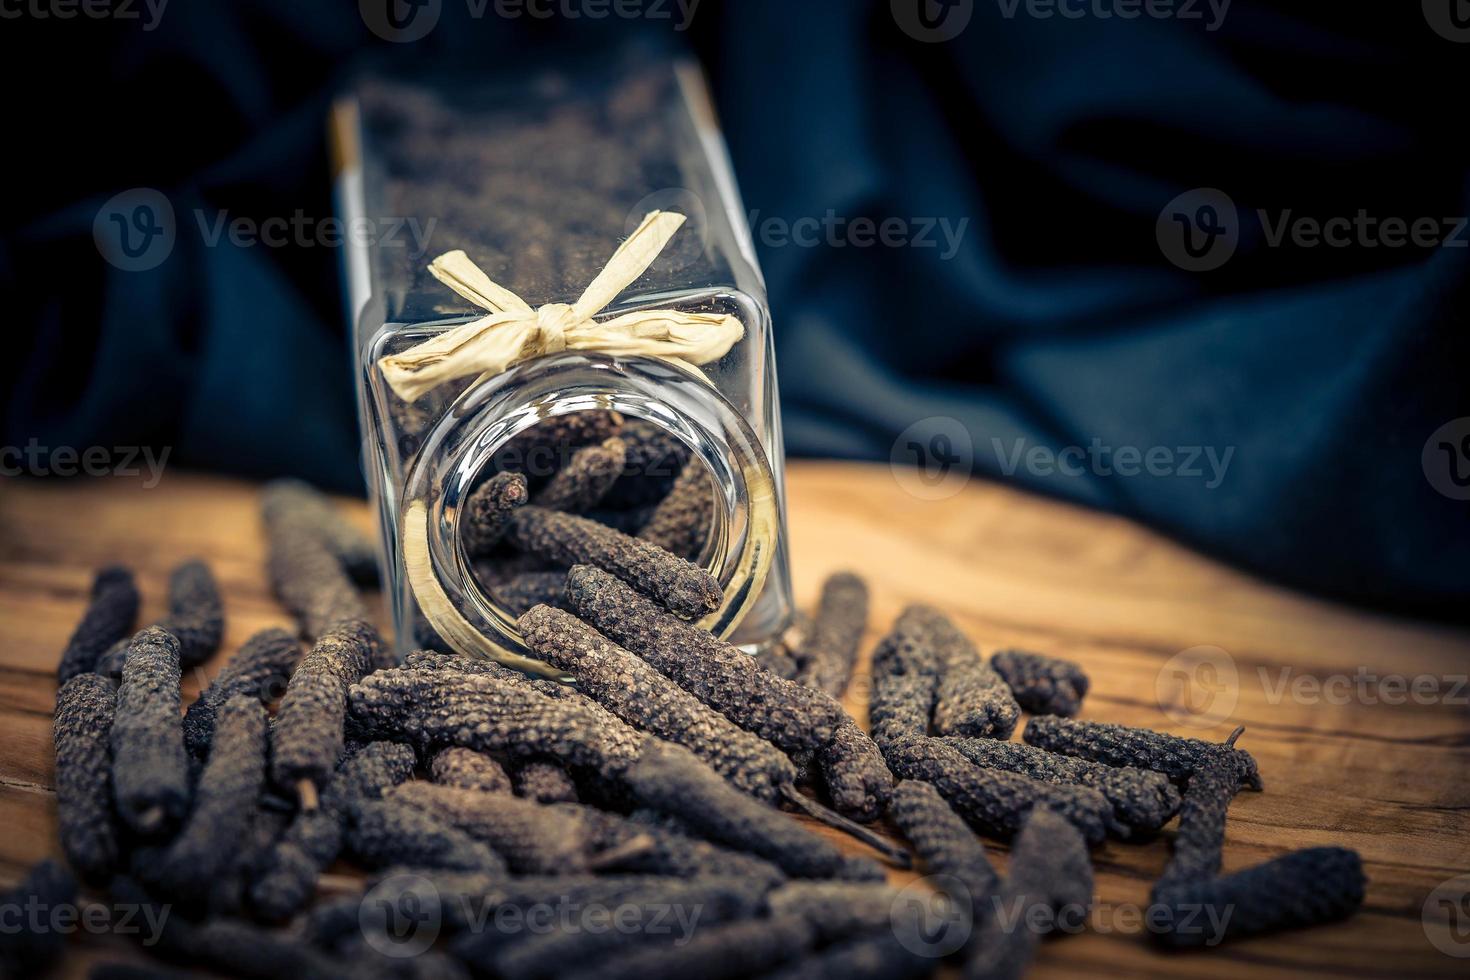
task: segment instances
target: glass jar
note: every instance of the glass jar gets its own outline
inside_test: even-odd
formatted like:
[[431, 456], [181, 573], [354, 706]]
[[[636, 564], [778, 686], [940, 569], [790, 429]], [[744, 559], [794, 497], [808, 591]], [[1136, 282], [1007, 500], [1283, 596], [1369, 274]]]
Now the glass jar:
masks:
[[[727, 157], [701, 77], [693, 65], [634, 53], [603, 60], [596, 68], [467, 82], [464, 77], [380, 72], [362, 78], [333, 108], [339, 206], [348, 234], [346, 274], [354, 331], [366, 476], [382, 525], [385, 562], [399, 649], [438, 647], [533, 668], [516, 627], [517, 607], [501, 594], [492, 569], [517, 566], [525, 557], [509, 556], [497, 567], [470, 554], [464, 543], [467, 501], [495, 472], [519, 467], [536, 487], [567, 462], [576, 445], [559, 445], [543, 460], [506, 460], [573, 412], [624, 431], [667, 440], [708, 475], [708, 521], [686, 556], [709, 571], [724, 589], [724, 604], [701, 623], [717, 634], [753, 649], [777, 641], [793, 611], [785, 540], [782, 442], [770, 320], [763, 284]], [[643, 217], [652, 211], [681, 212], [687, 219], [644, 273], [593, 318], [599, 321], [651, 309], [734, 316], [744, 332], [723, 356], [694, 370], [668, 360], [583, 349], [536, 354], [499, 373], [454, 378], [409, 401], [390, 386], [379, 362], [487, 314], [427, 274], [434, 256], [459, 248], [491, 278], [531, 305], [574, 302]], [[671, 455], [667, 473], [632, 472], [631, 456], [614, 487], [628, 507], [599, 515], [632, 534], [653, 506], [639, 495], [668, 488], [682, 460]]]

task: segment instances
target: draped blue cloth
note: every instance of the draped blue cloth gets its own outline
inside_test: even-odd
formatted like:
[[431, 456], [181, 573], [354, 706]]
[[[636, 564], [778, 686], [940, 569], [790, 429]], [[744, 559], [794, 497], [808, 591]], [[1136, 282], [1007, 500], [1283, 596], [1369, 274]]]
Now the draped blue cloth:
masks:
[[[1, 366], [4, 445], [171, 445], [170, 463], [258, 476], [292, 473], [339, 490], [361, 489], [353, 381], [335, 248], [208, 247], [193, 212], [255, 218], [333, 213], [322, 123], [333, 86], [364, 53], [417, 54], [487, 66], [537, 62], [637, 35], [700, 54], [710, 76], [771, 292], [789, 454], [887, 460], [1004, 481], [1130, 516], [1229, 561], [1300, 587], [1383, 606], [1458, 617], [1470, 607], [1470, 504], [1456, 495], [1470, 479], [1469, 439], [1466, 335], [1468, 231], [1452, 219], [1470, 214], [1463, 98], [1470, 48], [1437, 35], [1416, 3], [1306, 12], [1278, 3], [1191, 4], [1200, 19], [1098, 16], [1111, 4], [1061, 4], [1082, 17], [1033, 17], [1025, 0], [921, 1], [931, 21], [969, 11], [970, 21], [951, 41], [925, 44], [904, 31], [887, 1], [702, 0], [684, 32], [673, 0], [669, 19], [505, 19], [462, 0], [442, 0], [439, 27], [416, 45], [387, 45], [367, 30], [354, 5], [196, 2], [168, 4], [152, 29], [125, 20], [8, 20], [2, 38], [12, 137], [0, 259], [12, 344]], [[103, 200], [138, 185], [163, 190], [176, 210], [178, 238], [169, 260], [147, 272], [122, 272], [99, 259], [91, 228]], [[1379, 230], [1311, 245], [1310, 225], [1362, 215], [1370, 221], [1432, 219], [1443, 245], [1389, 244]], [[1210, 271], [1187, 271], [1170, 262], [1169, 227], [1205, 234], [1208, 220], [1227, 220], [1235, 251]], [[897, 219], [898, 243], [866, 244], [856, 219]], [[1218, 190], [1230, 214], [1171, 201], [1197, 187]], [[821, 243], [791, 244], [781, 231], [825, 220]]]

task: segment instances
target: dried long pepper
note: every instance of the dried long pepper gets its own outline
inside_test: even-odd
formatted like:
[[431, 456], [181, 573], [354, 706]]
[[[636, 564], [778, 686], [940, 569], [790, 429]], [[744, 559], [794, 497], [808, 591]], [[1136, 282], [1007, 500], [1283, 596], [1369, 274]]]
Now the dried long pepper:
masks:
[[156, 626], [139, 631], [130, 643], [117, 698], [115, 718], [111, 733], [113, 790], [117, 809], [124, 821], [141, 835], [155, 835], [182, 817], [189, 801], [189, 771], [180, 722], [180, 682], [179, 641], [173, 634]]
[[907, 739], [927, 736], [929, 729], [929, 720], [937, 685], [937, 676], [918, 674], [887, 674], [875, 673], [871, 679], [871, 690], [868, 710], [871, 738], [886, 752], [890, 746]]
[[[827, 826], [840, 830], [865, 844], [882, 855], [889, 864], [902, 871], [913, 867], [909, 855], [897, 844], [881, 834], [841, 818], [800, 793], [793, 793], [786, 799], [797, 811]], [[843, 857], [825, 877], [838, 880], [867, 881], [882, 880], [883, 870], [873, 859], [863, 855], [851, 854]], [[637, 823], [655, 819], [655, 825], [692, 837], [714, 837], [708, 831], [702, 830], [694, 823], [667, 811], [661, 812], [651, 806], [633, 810], [633, 818]]]
[[490, 847], [440, 818], [404, 801], [387, 797], [374, 801], [359, 801], [353, 806], [346, 837], [347, 850], [356, 860], [371, 869], [395, 865], [505, 873], [505, 863]]
[[416, 764], [416, 757], [411, 747], [405, 743], [386, 741], [371, 741], [358, 748], [341, 763], [328, 788], [328, 801], [344, 811], [351, 803], [379, 798], [387, 791], [411, 778]]
[[69, 908], [76, 912], [77, 882], [70, 872], [54, 860], [46, 859], [33, 866], [15, 888], [0, 894], [0, 908], [6, 911], [5, 929], [0, 929], [0, 975], [11, 977], [35, 977], [46, 971], [64, 952], [68, 929], [45, 926], [47, 919], [42, 919], [42, 928], [25, 927], [28, 909], [33, 917], [37, 909], [52, 922], [58, 922], [57, 913]]
[[781, 920], [800, 920], [811, 928], [818, 942], [825, 943], [881, 928], [891, 928], [894, 907], [901, 897], [901, 891], [883, 882], [857, 881], [790, 881], [771, 892], [766, 900], [772, 917]]
[[507, 537], [516, 548], [560, 565], [589, 564], [611, 573], [683, 618], [701, 617], [718, 609], [724, 597], [719, 584], [707, 571], [652, 544], [633, 538], [588, 519], [529, 505], [518, 510], [511, 519]]
[[487, 676], [523, 689], [556, 698], [585, 700], [571, 687], [543, 677], [533, 677], [491, 660], [427, 650], [412, 651], [404, 657], [403, 667], [418, 670], [446, 671]]
[[92, 583], [87, 606], [60, 658], [57, 669], [57, 682], [59, 686], [73, 677], [95, 669], [99, 659], [108, 649], [131, 633], [139, 605], [139, 595], [132, 572], [123, 566], [107, 566], [97, 572]]
[[650, 977], [698, 977], [704, 980], [722, 980], [752, 976], [801, 956], [814, 942], [812, 931], [799, 919], [748, 919], [697, 930], [687, 942], [639, 946], [600, 960], [564, 975], [577, 980], [646, 980]]
[[465, 504], [461, 534], [466, 553], [473, 557], [479, 557], [490, 553], [503, 536], [511, 516], [516, 509], [524, 505], [528, 499], [528, 489], [525, 477], [520, 472], [507, 471], [496, 474], [473, 491]]
[[116, 642], [105, 650], [97, 659], [94, 669], [96, 673], [109, 679], [116, 683], [120, 683], [121, 678], [131, 640], [130, 636]]
[[870, 933], [849, 938], [833, 944], [766, 975], [766, 980], [907, 980], [930, 976], [934, 970], [934, 960], [915, 951], [888, 927]]
[[239, 693], [219, 708], [216, 738], [196, 788], [194, 805], [181, 831], [164, 856], [161, 876], [170, 894], [186, 900], [205, 903], [212, 883], [226, 870], [234, 852], [229, 845], [241, 840], [265, 782], [270, 733], [267, 711], [257, 698]]
[[446, 926], [452, 931], [463, 930], [448, 946], [450, 952], [483, 972], [495, 974], [495, 959], [503, 949], [524, 940], [527, 929], [486, 929], [477, 925], [476, 917], [483, 914], [480, 910], [495, 910], [499, 914], [516, 911], [525, 916], [543, 915], [547, 906], [572, 909], [605, 908], [613, 911], [626, 902], [643, 900], [650, 890], [681, 883], [667, 879], [643, 875], [572, 875], [503, 877], [498, 880], [489, 875], [437, 870], [386, 879], [376, 887], [385, 899], [402, 907], [425, 897], [437, 900]]
[[632, 947], [650, 947], [679, 941], [677, 920], [693, 921], [695, 929], [704, 930], [721, 923], [755, 918], [762, 909], [766, 885], [734, 877], [682, 879], [655, 881], [620, 895], [616, 904], [619, 922], [614, 929], [570, 929], [529, 936], [519, 942], [503, 945], [493, 956], [494, 973], [499, 976], [523, 978], [547, 978]]
[[328, 503], [325, 508], [319, 530], [327, 547], [353, 582], [361, 586], [378, 585], [380, 578], [378, 547], [373, 538], [343, 516], [338, 509]]
[[349, 620], [335, 624], [320, 638], [300, 662], [290, 680], [276, 716], [273, 741], [272, 777], [279, 786], [296, 789], [304, 808], [313, 809], [320, 790], [338, 764], [344, 747], [344, 720], [349, 688], [366, 674], [380, 642], [377, 631], [366, 622]]
[[1172, 855], [1160, 880], [1160, 886], [1181, 881], [1198, 880], [1215, 876], [1220, 868], [1223, 850], [1227, 808], [1239, 789], [1238, 774], [1229, 759], [1221, 757], [1205, 762], [1190, 778], [1183, 795], [1178, 830], [1174, 838]]
[[887, 804], [895, 781], [878, 746], [848, 717], [837, 728], [832, 740], [818, 751], [816, 758], [833, 807], [845, 817], [864, 823], [878, 820]]
[[636, 536], [640, 530], [646, 526], [652, 517], [657, 504], [647, 504], [627, 509], [611, 509], [600, 507], [587, 512], [585, 516], [620, 532]]
[[411, 777], [417, 759], [411, 747], [396, 742], [371, 742], [352, 754], [340, 764], [323, 793], [319, 810], [298, 812], [283, 836], [270, 847], [250, 887], [250, 897], [256, 913], [268, 919], [283, 919], [295, 913], [309, 901], [321, 872], [337, 858], [344, 843], [344, 825], [358, 802], [380, 799], [384, 791]]
[[[781, 778], [774, 781], [781, 799], [817, 820], [852, 836], [885, 855], [887, 859], [899, 866], [907, 866], [907, 855], [893, 847], [889, 841], [848, 818], [821, 805], [803, 795], [795, 789], [793, 779], [787, 776], [787, 763], [777, 756], [768, 764], [771, 769], [779, 769]], [[864, 781], [855, 792], [846, 786], [849, 792], [881, 795], [887, 791], [883, 781], [886, 770], [873, 771], [872, 760], [859, 756], [841, 761], [850, 768], [850, 779]], [[584, 702], [586, 707], [615, 722], [619, 719], [600, 705], [589, 701], [578, 693], [569, 693], [566, 688], [557, 688], [562, 699], [569, 697]], [[795, 690], [815, 699], [827, 701], [833, 714], [845, 718], [840, 707], [828, 696], [793, 686]], [[605, 779], [613, 774], [611, 770], [599, 772]], [[739, 778], [744, 782], [749, 782], [747, 772]], [[761, 755], [772, 754], [762, 747]], [[568, 621], [577, 622], [574, 618], [567, 616]], [[791, 777], [796, 776], [793, 768]]]
[[318, 533], [317, 508], [291, 481], [271, 483], [262, 492], [262, 511], [268, 543], [268, 571], [275, 593], [296, 618], [306, 636], [314, 640], [323, 636], [339, 623], [367, 619], [366, 608], [342, 566]]
[[434, 755], [430, 767], [434, 782], [442, 785], [493, 792], [511, 792], [512, 786], [510, 777], [502, 765], [490, 756], [463, 747], [450, 747], [441, 750]]
[[576, 447], [600, 441], [618, 433], [623, 425], [623, 418], [618, 412], [602, 409], [596, 409], [559, 414], [547, 419], [520, 434], [517, 438], [532, 446], [559, 448]]
[[1355, 912], [1363, 903], [1366, 881], [1358, 853], [1339, 847], [1315, 847], [1296, 851], [1226, 876], [1156, 885], [1151, 897], [1154, 907], [1167, 911], [1156, 918], [1166, 926], [1154, 933], [1161, 942], [1175, 947], [1213, 945], [1227, 939], [1310, 926], [1341, 919]]
[[713, 517], [715, 499], [707, 469], [699, 461], [691, 460], [684, 465], [672, 487], [637, 531], [638, 537], [683, 558], [693, 558], [702, 547]]
[[431, 948], [410, 957], [399, 957], [394, 950], [395, 943], [400, 942], [396, 928], [373, 927], [371, 934], [368, 927], [359, 926], [358, 934], [349, 937], [333, 950], [334, 956], [342, 962], [345, 969], [355, 976], [382, 977], [386, 980], [471, 980], [471, 972], [453, 956]]
[[768, 802], [778, 800], [781, 786], [793, 783], [796, 775], [789, 759], [772, 744], [740, 728], [678, 686], [646, 662], [613, 643], [571, 614], [541, 605], [521, 617], [518, 626], [528, 646], [543, 659], [576, 677], [578, 690], [603, 705], [627, 723], [685, 746], [743, 791]]
[[177, 637], [181, 665], [186, 668], [201, 664], [217, 651], [222, 638], [224, 625], [223, 605], [213, 574], [202, 561], [193, 560], [181, 564], [171, 573], [168, 591], [169, 615], [157, 624]]
[[830, 698], [765, 671], [742, 651], [663, 611], [622, 582], [602, 570], [583, 565], [572, 568], [567, 581], [567, 600], [579, 617], [628, 650], [632, 651], [694, 696], [741, 727], [789, 752], [817, 749], [829, 742], [845, 717], [839, 705]]
[[679, 439], [660, 427], [642, 420], [629, 420], [617, 432], [627, 448], [624, 475], [603, 498], [608, 506], [627, 508], [656, 502], [664, 498], [690, 458], [689, 448]]
[[873, 740], [886, 749], [889, 744], [908, 737], [928, 735], [939, 678], [939, 653], [947, 622], [942, 614], [928, 606], [912, 605], [905, 609], [875, 649], [872, 660], [871, 690], [868, 709]]
[[[791, 817], [736, 790], [685, 748], [651, 739], [626, 777], [638, 803], [673, 815], [712, 840], [762, 856], [796, 877], [834, 877], [858, 870], [844, 863], [844, 853], [829, 841], [806, 830]], [[881, 869], [872, 864], [870, 873], [881, 877]]]
[[[639, 892], [651, 885], [667, 884], [670, 880], [648, 875], [599, 875], [509, 876], [504, 873], [404, 868], [388, 868], [372, 880], [372, 889], [389, 907], [410, 908], [416, 901], [421, 908], [436, 895], [445, 929], [477, 929], [476, 917], [482, 910], [502, 908], [519, 909], [564, 902], [565, 907], [583, 907], [600, 904], [613, 908], [625, 896]], [[480, 943], [470, 942], [470, 946], [480, 950]], [[489, 936], [490, 932], [480, 929], [481, 934]]]
[[376, 546], [371, 538], [346, 518], [327, 496], [312, 486], [300, 480], [282, 479], [273, 482], [268, 489], [275, 497], [290, 498], [291, 505], [308, 518], [317, 536], [353, 581], [363, 585], [374, 585], [378, 579], [377, 554]]
[[330, 980], [341, 975], [341, 968], [329, 957], [290, 933], [263, 929], [236, 919], [210, 919], [198, 924], [186, 924], [180, 916], [171, 915], [165, 928], [178, 934], [172, 941], [187, 962], [251, 980], [279, 980], [283, 977], [302, 980]]
[[577, 807], [596, 828], [600, 870], [684, 877], [729, 876], [773, 886], [787, 877], [776, 865], [760, 857], [713, 843], [685, 833], [658, 811], [637, 811], [629, 817], [590, 807]]
[[519, 874], [573, 873], [588, 870], [595, 842], [594, 829], [579, 810], [546, 806], [508, 794], [499, 794], [412, 781], [389, 791], [386, 798], [411, 806], [452, 825], [487, 845], [504, 859], [512, 872]]
[[124, 922], [140, 920], [154, 925], [148, 938], [152, 940], [151, 951], [174, 961], [186, 959], [192, 952], [187, 945], [194, 927], [184, 915], [176, 915], [171, 906], [160, 903], [137, 879], [125, 874], [117, 874], [107, 883], [106, 892], [114, 901], [111, 911], [113, 924], [121, 926]]
[[55, 754], [55, 785], [60, 844], [69, 863], [86, 881], [105, 881], [116, 868], [119, 850], [113, 818], [110, 751], [109, 744], [116, 706], [116, 693], [110, 681], [97, 674], [81, 673], [64, 683], [58, 692], [53, 723]]
[[490, 594], [498, 604], [517, 616], [540, 604], [560, 606], [566, 578], [565, 571], [545, 571], [541, 572], [522, 572], [510, 575], [497, 575], [483, 579]]
[[818, 609], [807, 640], [800, 652], [802, 665], [797, 678], [801, 683], [839, 698], [845, 691], [851, 678], [862, 636], [867, 624], [869, 599], [867, 584], [852, 572], [838, 572], [824, 582]]
[[512, 766], [511, 777], [515, 795], [544, 804], [559, 803], [574, 803], [580, 798], [575, 780], [565, 767], [553, 761], [532, 758]]
[[954, 748], [935, 738], [907, 738], [887, 748], [886, 755], [893, 772], [902, 778], [930, 782], [971, 825], [984, 832], [1005, 838], [1019, 831], [1028, 813], [1037, 806], [1049, 806], [1076, 825], [1090, 844], [1100, 843], [1109, 831], [1120, 829], [1113, 818], [1111, 804], [1096, 790], [1086, 787], [1045, 783], [1015, 773], [977, 768]]
[[1072, 716], [1079, 711], [1090, 684], [1089, 678], [1079, 665], [1071, 661], [1028, 651], [1008, 649], [996, 652], [991, 659], [991, 665], [1003, 678], [1024, 710], [1030, 713]]
[[576, 448], [622, 434], [623, 419], [618, 413], [605, 410], [589, 410], [562, 414], [542, 421], [518, 434], [496, 453], [492, 463], [499, 470], [515, 470], [538, 476], [548, 475], [558, 465], [566, 460]]
[[1130, 766], [1162, 772], [1177, 784], [1185, 784], [1192, 774], [1206, 763], [1222, 756], [1231, 762], [1243, 787], [1258, 791], [1263, 787], [1256, 762], [1247, 752], [1233, 747], [1242, 729], [1238, 729], [1223, 743], [1214, 743], [1121, 725], [1068, 719], [1056, 716], [1034, 716], [1028, 722], [1022, 736], [1027, 743], [1047, 750], [1119, 767]]
[[[1009, 874], [998, 896], [996, 913], [982, 920], [980, 931], [971, 944], [972, 952], [962, 971], [966, 980], [1020, 977], [1029, 965], [1041, 933], [1055, 923], [1057, 914], [1073, 920], [1085, 914], [1092, 898], [1093, 876], [1086, 845], [1074, 826], [1044, 806], [1031, 812], [1015, 842], [1008, 868]], [[1038, 914], [1037, 908], [1052, 914]]]
[[622, 440], [614, 436], [595, 444], [579, 448], [566, 463], [536, 494], [533, 501], [535, 505], [552, 510], [581, 514], [595, 507], [623, 471], [626, 459], [626, 446]]
[[373, 673], [351, 688], [351, 711], [360, 724], [384, 738], [403, 738], [421, 746], [456, 745], [523, 758], [549, 757], [613, 780], [635, 762], [647, 736], [632, 729], [585, 698], [552, 698], [538, 692], [527, 678], [511, 680], [495, 674], [401, 668]]
[[940, 615], [932, 620], [930, 626], [937, 642], [940, 675], [933, 709], [933, 724], [937, 734], [1006, 739], [1013, 732], [1020, 715], [1020, 706], [1000, 675], [984, 661], [975, 645], [947, 617]]
[[185, 713], [183, 728], [186, 745], [192, 754], [200, 757], [207, 755], [214, 730], [216, 712], [225, 702], [237, 695], [246, 695], [263, 704], [278, 700], [301, 653], [297, 639], [283, 629], [267, 629], [252, 636], [226, 664], [214, 681], [201, 692]]
[[257, 927], [236, 918], [209, 918], [194, 924], [173, 908], [154, 904], [141, 885], [119, 876], [109, 889], [129, 916], [142, 907], [148, 921], [160, 927], [154, 950], [197, 968], [212, 968], [220, 973], [252, 980], [281, 980], [281, 976], [308, 980], [328, 980], [341, 975], [341, 970], [326, 956], [295, 934]]
[[1029, 814], [1023, 832], [1016, 841], [1008, 868], [1008, 882], [1018, 882], [1031, 894], [1040, 896], [1055, 909], [1070, 907], [1078, 913], [1091, 905], [1094, 891], [1094, 878], [1091, 858], [1085, 841], [1074, 825], [1048, 806]]
[[[218, 592], [209, 569], [200, 562], [189, 562], [176, 568], [170, 579], [170, 614], [155, 624], [175, 634], [181, 640], [181, 667], [197, 666], [217, 650], [223, 627], [223, 614]], [[131, 638], [126, 636], [111, 645], [97, 657], [92, 669], [104, 676], [120, 682]]]
[[981, 921], [999, 885], [1000, 879], [981, 840], [931, 784], [906, 779], [896, 786], [888, 812], [889, 819], [898, 827], [915, 849], [928, 875], [937, 876], [936, 885], [953, 900], [971, 904], [971, 922]]
[[1180, 805], [1180, 793], [1163, 773], [1130, 767], [1117, 767], [1055, 753], [1027, 744], [986, 739], [949, 738], [944, 740], [976, 765], [1018, 773], [1044, 782], [1088, 786], [1100, 791], [1112, 804], [1116, 818], [1132, 830], [1148, 834], [1157, 831], [1175, 815]]
[[790, 623], [780, 636], [780, 644], [793, 653], [793, 658], [805, 646], [811, 636], [814, 625], [813, 616], [798, 609], [793, 611]]
[[783, 643], [772, 643], [759, 648], [752, 656], [752, 660], [768, 672], [787, 680], [794, 680], [799, 672], [799, 663]]
[[[211, 914], [232, 915], [249, 915], [271, 918], [264, 906], [254, 900], [252, 890], [256, 884], [272, 867], [275, 850], [295, 822], [296, 814], [280, 807], [278, 802], [263, 795], [248, 815], [246, 831], [233, 848], [236, 852], [225, 873], [211, 890], [208, 905]], [[309, 897], [316, 878], [313, 874], [304, 892], [303, 902]]]
[[324, 949], [336, 949], [346, 941], [362, 934], [362, 927], [365, 922], [371, 927], [387, 923], [387, 915], [381, 906], [373, 907], [374, 903], [364, 903], [364, 893], [346, 893], [328, 897], [316, 902], [301, 916], [298, 927], [301, 935], [314, 946]]

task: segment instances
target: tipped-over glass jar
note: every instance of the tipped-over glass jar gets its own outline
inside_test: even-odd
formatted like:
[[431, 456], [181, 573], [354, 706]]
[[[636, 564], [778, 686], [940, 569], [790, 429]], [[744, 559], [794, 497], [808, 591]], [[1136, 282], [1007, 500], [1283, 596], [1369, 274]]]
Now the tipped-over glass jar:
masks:
[[506, 510], [522, 502], [575, 514], [655, 543], [708, 570], [724, 590], [723, 604], [700, 622], [718, 635], [753, 648], [776, 642], [792, 615], [784, 520], [782, 444], [770, 322], [762, 281], [720, 134], [697, 68], [678, 62], [624, 55], [576, 72], [549, 71], [503, 83], [380, 72], [358, 82], [333, 111], [340, 207], [350, 232], [346, 271], [356, 343], [365, 469], [380, 518], [399, 649], [432, 647], [526, 664], [516, 617], [536, 601], [558, 602], [567, 556], [518, 551], [499, 523]]

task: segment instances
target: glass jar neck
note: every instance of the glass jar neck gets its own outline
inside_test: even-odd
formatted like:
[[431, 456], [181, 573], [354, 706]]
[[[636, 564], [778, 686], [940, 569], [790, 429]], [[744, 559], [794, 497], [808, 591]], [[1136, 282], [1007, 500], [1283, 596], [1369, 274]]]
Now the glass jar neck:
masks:
[[[691, 451], [689, 465], [702, 464], [708, 471], [714, 495], [713, 513], [704, 546], [694, 560], [716, 578], [725, 593], [723, 605], [699, 624], [721, 637], [730, 636], [760, 596], [779, 541], [780, 521], [775, 480], [761, 444], [741, 414], [708, 382], [693, 372], [660, 360], [564, 352], [527, 361], [498, 376], [472, 384], [428, 432], [405, 483], [398, 534], [412, 595], [399, 597], [399, 603], [415, 602], [429, 624], [447, 643], [464, 655], [487, 657], [528, 669], [537, 669], [516, 626], [516, 616], [483, 587], [464, 548], [461, 524], [471, 492], [490, 470], [492, 458], [514, 438], [548, 419], [571, 413], [604, 410], [639, 419], [680, 440]], [[395, 619], [403, 629], [411, 622], [411, 609], [399, 609]]]

